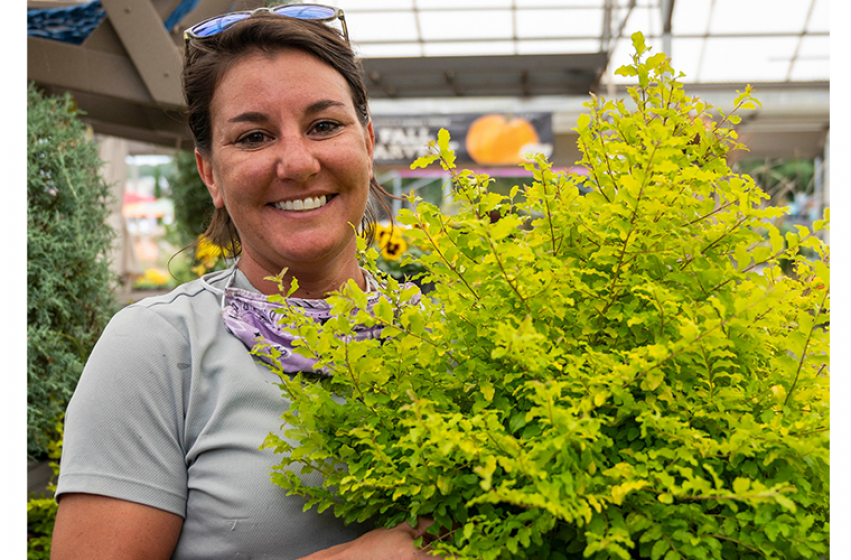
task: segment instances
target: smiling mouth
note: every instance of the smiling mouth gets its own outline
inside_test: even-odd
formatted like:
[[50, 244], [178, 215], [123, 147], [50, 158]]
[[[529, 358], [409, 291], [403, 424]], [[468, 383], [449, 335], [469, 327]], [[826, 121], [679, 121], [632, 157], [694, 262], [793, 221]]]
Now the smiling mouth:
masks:
[[303, 212], [313, 210], [323, 206], [336, 195], [323, 195], [318, 197], [308, 197], [304, 199], [295, 200], [291, 200], [274, 203], [272, 205], [280, 210], [298, 212]]

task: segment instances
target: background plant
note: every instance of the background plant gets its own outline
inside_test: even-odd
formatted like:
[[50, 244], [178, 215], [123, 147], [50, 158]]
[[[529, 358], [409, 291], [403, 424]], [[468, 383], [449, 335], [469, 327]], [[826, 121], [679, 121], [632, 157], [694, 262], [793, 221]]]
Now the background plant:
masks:
[[[812, 222], [811, 210], [807, 207], [808, 203], [815, 205], [813, 198], [817, 196], [815, 185], [817, 172], [816, 162], [810, 159], [788, 160], [766, 160], [747, 160], [736, 162], [736, 169], [751, 176], [765, 191], [771, 197], [769, 203], [776, 206], [784, 206], [791, 203], [790, 213], [775, 220], [775, 224], [783, 235], [796, 232], [795, 224], [810, 226]], [[779, 262], [785, 274], [794, 274], [794, 260], [785, 258]], [[815, 252], [807, 247], [798, 247], [797, 252], [810, 259], [816, 258]]]
[[[329, 299], [337, 316], [320, 326], [281, 299], [283, 320], [304, 338], [300, 350], [333, 375], [282, 377], [289, 429], [283, 438], [271, 433], [265, 445], [283, 454], [272, 481], [307, 500], [305, 508], [331, 509], [347, 521], [373, 519], [388, 526], [423, 515], [435, 518], [433, 550], [460, 558], [615, 558], [688, 559], [815, 558], [829, 552], [829, 249], [804, 225], [783, 237], [771, 222], [785, 211], [762, 204], [767, 197], [749, 177], [731, 172], [724, 157], [729, 150], [742, 148], [729, 124], [738, 122], [737, 111], [757, 106], [749, 87], [735, 98], [735, 109], [707, 126], [697, 116], [720, 113], [702, 101], [688, 97], [664, 54], [649, 55], [639, 32], [633, 36], [634, 63], [617, 71], [638, 81], [629, 91], [631, 103], [593, 97], [577, 126], [588, 195], [580, 195], [579, 178], [554, 172], [546, 159], [536, 158], [533, 183], [503, 195], [488, 191], [489, 176], [456, 169], [444, 130], [432, 154], [417, 161], [415, 167], [437, 162], [453, 174], [460, 213], [444, 217], [433, 204], [413, 200], [414, 209], [396, 218], [433, 249], [418, 259], [436, 289], [417, 306], [406, 305], [413, 293], [388, 276], [383, 300], [368, 308], [366, 296], [351, 282]], [[356, 324], [384, 325], [383, 339], [358, 341], [352, 336]], [[793, 259], [796, 275], [784, 276], [777, 262], [782, 257]], [[320, 472], [323, 484], [308, 485], [298, 473]], [[375, 269], [376, 250], [364, 252], [365, 267]], [[811, 261], [794, 252], [803, 245], [819, 256]], [[536, 217], [527, 230], [520, 215]], [[815, 231], [827, 227], [826, 219], [814, 222]]]
[[178, 150], [174, 159], [174, 169], [170, 181], [170, 195], [174, 204], [175, 222], [170, 228], [169, 235], [175, 244], [179, 246], [186, 246], [195, 242], [200, 234], [205, 231], [212, 217], [214, 207], [206, 187], [198, 174], [195, 157], [192, 152], [184, 150]]
[[194, 153], [184, 150], [179, 150], [174, 159], [174, 171], [170, 182], [172, 199], [174, 203], [175, 221], [166, 231], [166, 239], [175, 245], [186, 249], [173, 257], [169, 264], [169, 270], [175, 278], [174, 285], [193, 279], [213, 270], [220, 270], [228, 266], [223, 251], [202, 237], [212, 218], [214, 207], [206, 187], [198, 174]]
[[31, 495], [27, 503], [27, 560], [49, 560], [52, 537], [58, 505], [53, 496], [56, 489], [55, 481], [59, 473], [59, 462], [61, 455], [63, 431], [64, 427], [61, 418], [56, 425], [57, 440], [50, 443], [49, 448], [50, 467], [53, 471], [53, 477], [47, 486], [48, 496], [43, 494], [39, 496]]
[[419, 262], [419, 260], [427, 249], [425, 245], [411, 238], [406, 232], [406, 228], [392, 223], [388, 225], [376, 224], [374, 234], [375, 244], [378, 254], [375, 263], [377, 268], [400, 282], [411, 281], [422, 286], [421, 277], [425, 270]]
[[107, 223], [110, 188], [99, 175], [100, 162], [96, 145], [88, 136], [71, 97], [46, 97], [33, 85], [29, 85], [27, 97], [27, 267], [28, 459], [47, 457], [49, 443], [56, 439], [55, 424], [71, 396], [90, 350], [117, 306], [111, 290], [116, 279], [110, 270], [107, 256], [115, 234]]

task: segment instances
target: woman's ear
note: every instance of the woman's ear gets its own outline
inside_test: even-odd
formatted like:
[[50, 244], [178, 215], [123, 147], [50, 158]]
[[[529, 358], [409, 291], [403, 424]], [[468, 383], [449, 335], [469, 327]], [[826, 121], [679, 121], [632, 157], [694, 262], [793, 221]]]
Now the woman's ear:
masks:
[[375, 135], [373, 125], [371, 117], [366, 128], [367, 135], [366, 137], [368, 156], [370, 164], [370, 179], [374, 179], [374, 163], [373, 159], [374, 155]]
[[224, 199], [220, 190], [216, 184], [213, 171], [212, 162], [196, 148], [195, 151], [196, 163], [199, 175], [206, 186], [211, 196], [213, 203], [216, 208], [220, 208], [224, 207]]

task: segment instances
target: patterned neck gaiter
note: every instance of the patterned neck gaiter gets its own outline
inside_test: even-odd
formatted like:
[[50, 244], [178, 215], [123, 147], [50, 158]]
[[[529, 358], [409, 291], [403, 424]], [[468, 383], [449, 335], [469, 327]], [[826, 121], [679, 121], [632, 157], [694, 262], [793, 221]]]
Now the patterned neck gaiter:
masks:
[[[292, 334], [279, 322], [282, 316], [274, 311], [282, 307], [282, 303], [270, 301], [268, 296], [253, 291], [232, 287], [237, 272], [235, 268], [225, 288], [222, 300], [222, 316], [226, 329], [241, 341], [250, 350], [258, 343], [262, 342], [276, 349], [280, 354], [277, 360], [285, 373], [310, 372], [329, 375], [325, 368], [314, 370], [315, 360], [302, 356], [294, 351], [293, 343], [298, 337]], [[305, 315], [322, 324], [332, 317], [330, 304], [324, 299], [287, 298], [289, 304], [304, 310]], [[378, 281], [371, 275], [364, 272], [367, 283], [367, 311], [371, 311], [375, 304], [383, 295], [376, 291]], [[379, 338], [383, 327], [355, 326], [355, 340]], [[422, 294], [417, 292], [409, 302], [410, 305], [418, 305]], [[258, 353], [257, 357], [270, 365], [274, 365], [271, 357]], [[403, 288], [411, 285], [406, 283]]]

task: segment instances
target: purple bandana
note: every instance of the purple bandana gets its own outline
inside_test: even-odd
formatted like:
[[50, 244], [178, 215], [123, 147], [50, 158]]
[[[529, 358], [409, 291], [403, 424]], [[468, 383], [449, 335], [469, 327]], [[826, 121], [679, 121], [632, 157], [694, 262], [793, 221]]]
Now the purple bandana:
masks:
[[[282, 303], [270, 301], [268, 297], [260, 293], [228, 286], [224, 292], [222, 307], [222, 316], [225, 326], [229, 332], [242, 341], [249, 350], [262, 341], [280, 352], [279, 362], [284, 372], [290, 373], [303, 372], [313, 372], [329, 375], [324, 369], [314, 370], [315, 360], [303, 356], [293, 351], [293, 341], [301, 337], [289, 333], [279, 322], [282, 316], [274, 311], [282, 307]], [[312, 317], [315, 321], [323, 323], [332, 316], [330, 303], [323, 299], [288, 298], [288, 304], [302, 309], [307, 317]], [[383, 295], [376, 291], [377, 281], [370, 275], [364, 272], [367, 282], [367, 311], [371, 312], [375, 304]], [[362, 340], [379, 337], [383, 327], [377, 326], [373, 327], [355, 326], [355, 340]], [[418, 305], [422, 295], [418, 292], [409, 301], [409, 305]], [[268, 364], [273, 365], [272, 358], [261, 353], [256, 356]], [[403, 290], [412, 284], [403, 284]]]

